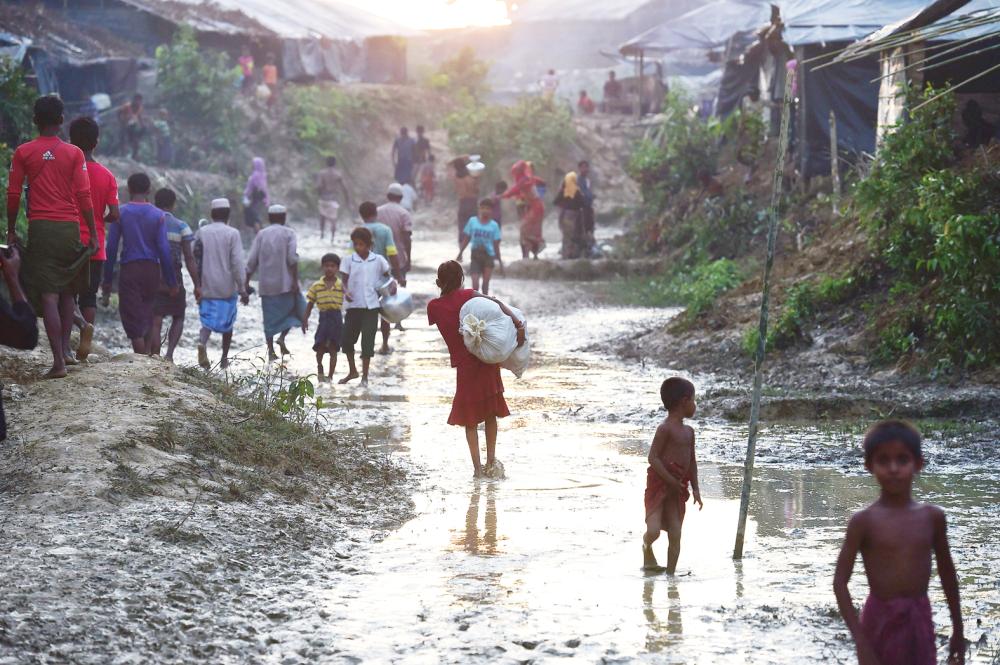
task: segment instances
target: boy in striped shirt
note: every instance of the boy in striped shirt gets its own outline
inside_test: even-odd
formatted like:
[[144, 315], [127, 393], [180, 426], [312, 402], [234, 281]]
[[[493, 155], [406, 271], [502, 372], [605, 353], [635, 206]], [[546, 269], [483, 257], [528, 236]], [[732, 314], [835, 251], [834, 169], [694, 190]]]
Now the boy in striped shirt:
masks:
[[[344, 297], [343, 286], [339, 276], [341, 260], [336, 254], [329, 253], [322, 256], [321, 263], [324, 276], [311, 285], [307, 293], [307, 306], [303, 315], [303, 329], [308, 330], [308, 322], [314, 305], [319, 309], [319, 323], [316, 330], [313, 349], [316, 353], [319, 381], [330, 381], [334, 374], [340, 347], [343, 323], [342, 310]], [[323, 357], [324, 353], [329, 353], [330, 357], [329, 373], [324, 376]]]

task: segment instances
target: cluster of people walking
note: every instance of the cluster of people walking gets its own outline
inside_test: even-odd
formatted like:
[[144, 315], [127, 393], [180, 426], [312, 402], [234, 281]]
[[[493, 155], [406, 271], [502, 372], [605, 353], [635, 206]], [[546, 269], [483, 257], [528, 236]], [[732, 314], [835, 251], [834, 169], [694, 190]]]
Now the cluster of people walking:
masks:
[[[543, 233], [543, 223], [546, 213], [544, 199], [548, 184], [535, 174], [534, 166], [531, 161], [519, 160], [510, 169], [512, 184], [500, 181], [495, 184], [494, 193], [487, 199], [479, 200], [480, 174], [469, 169], [470, 156], [465, 155], [452, 159], [453, 182], [458, 199], [457, 218], [458, 242], [463, 251], [476, 228], [470, 225], [470, 219], [482, 220], [484, 205], [490, 209], [490, 217], [498, 228], [502, 228], [502, 201], [515, 200], [519, 223], [519, 241], [522, 259], [537, 259], [546, 246]], [[562, 237], [560, 256], [565, 259], [590, 258], [597, 256], [595, 237], [594, 192], [589, 161], [581, 160], [576, 169], [565, 174], [553, 202], [559, 210], [559, 225]], [[474, 254], [472, 266], [474, 279], [483, 273], [480, 261], [476, 262]], [[499, 259], [499, 244], [496, 251], [488, 251], [489, 257]]]

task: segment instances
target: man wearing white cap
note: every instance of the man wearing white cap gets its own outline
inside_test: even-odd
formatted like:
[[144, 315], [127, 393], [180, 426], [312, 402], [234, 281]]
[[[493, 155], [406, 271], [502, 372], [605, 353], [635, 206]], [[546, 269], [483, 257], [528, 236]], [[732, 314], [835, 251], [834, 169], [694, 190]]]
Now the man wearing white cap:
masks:
[[195, 254], [199, 261], [202, 292], [199, 304], [201, 326], [198, 348], [198, 364], [207, 369], [211, 366], [207, 354], [207, 344], [212, 332], [222, 333], [222, 356], [220, 367], [226, 368], [238, 306], [237, 297], [246, 305], [249, 299], [245, 286], [245, 260], [239, 231], [227, 225], [231, 210], [229, 199], [220, 198], [212, 201], [211, 208], [212, 223], [199, 229], [196, 238]]
[[278, 342], [282, 356], [290, 354], [284, 342], [287, 334], [293, 327], [301, 326], [306, 303], [299, 287], [297, 244], [296, 233], [286, 225], [287, 210], [283, 205], [270, 205], [268, 212], [269, 226], [260, 231], [255, 237], [250, 251], [246, 272], [246, 292], [250, 291], [249, 282], [253, 274], [259, 272], [257, 289], [261, 299], [264, 329], [270, 361], [278, 358], [274, 348], [274, 336], [278, 335]]

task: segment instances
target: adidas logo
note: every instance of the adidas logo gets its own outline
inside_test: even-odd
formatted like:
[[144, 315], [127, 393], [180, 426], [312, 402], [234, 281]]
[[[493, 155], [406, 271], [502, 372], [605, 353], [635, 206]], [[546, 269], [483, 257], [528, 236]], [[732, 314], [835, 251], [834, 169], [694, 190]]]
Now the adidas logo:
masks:
[[42, 159], [46, 161], [52, 161], [56, 160], [54, 155], [50, 150], [46, 150], [42, 155]]

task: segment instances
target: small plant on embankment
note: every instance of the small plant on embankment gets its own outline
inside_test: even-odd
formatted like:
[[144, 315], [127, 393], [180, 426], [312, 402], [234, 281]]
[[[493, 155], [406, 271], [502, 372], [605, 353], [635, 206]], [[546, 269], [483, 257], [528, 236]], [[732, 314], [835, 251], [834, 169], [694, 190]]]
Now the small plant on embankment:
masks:
[[211, 393], [224, 404], [206, 411], [193, 408], [185, 419], [155, 422], [151, 430], [142, 433], [130, 431], [121, 445], [109, 447], [106, 451], [118, 464], [113, 479], [114, 490], [119, 494], [134, 495], [140, 478], [130, 472], [125, 455], [139, 443], [169, 453], [191, 455], [193, 464], [184, 464], [202, 478], [214, 480], [215, 491], [228, 500], [246, 500], [263, 491], [271, 491], [293, 501], [323, 493], [329, 485], [382, 484], [399, 483], [403, 472], [385, 457], [365, 450], [362, 442], [347, 435], [334, 434], [321, 427], [317, 413], [325, 406], [321, 400], [313, 400], [314, 388], [309, 378], [288, 378], [261, 371], [233, 382], [220, 380], [195, 369], [183, 369], [185, 379]]
[[[976, 152], [961, 162], [953, 149], [956, 141], [952, 120], [955, 109], [954, 97], [950, 92], [910, 113], [910, 119], [886, 138], [870, 175], [855, 187], [855, 199], [861, 222], [894, 285], [873, 326], [878, 339], [875, 358], [891, 363], [907, 358], [931, 365], [975, 368], [1000, 363], [1000, 280], [1000, 178]], [[929, 88], [921, 94], [913, 94], [912, 105], [937, 93]]]
[[618, 283], [615, 287], [623, 300], [631, 304], [656, 307], [669, 306], [685, 306], [684, 321], [691, 322], [712, 306], [719, 295], [737, 286], [743, 280], [738, 266], [732, 261], [724, 258], [714, 261], [701, 264], [690, 270], [680, 270], [653, 278], [631, 278]]
[[[818, 315], [852, 299], [868, 284], [869, 279], [858, 270], [840, 277], [824, 276], [820, 279], [801, 282], [787, 289], [782, 303], [775, 317], [771, 318], [767, 335], [766, 350], [784, 349], [799, 345], [808, 345], [813, 342], [808, 328], [813, 325]], [[759, 336], [759, 329], [756, 322], [745, 330], [742, 341], [743, 352], [751, 358], [755, 355]]]

